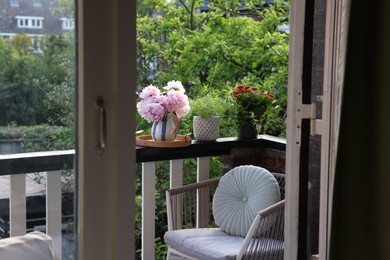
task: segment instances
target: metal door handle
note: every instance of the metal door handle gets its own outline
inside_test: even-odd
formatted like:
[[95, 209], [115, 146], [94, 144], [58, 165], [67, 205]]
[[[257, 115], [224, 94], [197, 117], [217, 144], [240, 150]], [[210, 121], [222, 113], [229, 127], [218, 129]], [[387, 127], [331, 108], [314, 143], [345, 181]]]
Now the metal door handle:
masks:
[[96, 155], [100, 157], [103, 155], [105, 147], [106, 147], [106, 126], [107, 128], [106, 121], [106, 113], [105, 111], [103, 98], [100, 96], [99, 95], [96, 99], [96, 107], [99, 111], [99, 142], [96, 148]]

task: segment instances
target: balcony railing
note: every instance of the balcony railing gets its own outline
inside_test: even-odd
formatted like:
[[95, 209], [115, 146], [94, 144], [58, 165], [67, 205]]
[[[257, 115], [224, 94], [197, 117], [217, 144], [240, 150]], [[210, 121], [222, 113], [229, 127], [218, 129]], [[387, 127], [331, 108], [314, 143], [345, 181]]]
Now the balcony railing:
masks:
[[6, 155], [0, 155], [0, 176], [10, 175], [9, 212], [9, 224], [10, 236], [16, 236], [25, 234], [27, 230], [27, 224], [26, 187], [26, 174], [37, 172], [47, 172], [46, 185], [46, 233], [50, 235], [53, 239], [53, 247], [56, 256], [62, 256], [62, 234], [61, 183], [61, 170], [73, 169], [74, 165], [74, 150], [68, 151], [39, 152], [35, 153], [25, 153]]
[[[251, 148], [263, 147], [281, 151], [285, 151], [285, 140], [263, 134], [254, 140], [238, 140], [234, 138], [221, 138], [214, 142], [193, 142], [191, 146], [176, 148], [156, 148], [136, 147], [136, 163], [142, 163], [142, 259], [154, 259], [155, 245], [155, 170], [157, 161], [170, 161], [170, 187], [176, 187], [183, 184], [183, 158], [197, 158], [197, 181], [209, 179], [209, 167], [210, 157], [214, 156], [229, 155], [234, 148]], [[55, 254], [61, 256], [62, 235], [61, 196], [61, 171], [74, 168], [74, 150], [64, 151], [0, 155], [0, 176], [10, 175], [10, 236], [26, 234], [26, 193], [25, 184], [26, 174], [36, 172], [47, 172], [46, 191], [46, 231], [53, 239]]]

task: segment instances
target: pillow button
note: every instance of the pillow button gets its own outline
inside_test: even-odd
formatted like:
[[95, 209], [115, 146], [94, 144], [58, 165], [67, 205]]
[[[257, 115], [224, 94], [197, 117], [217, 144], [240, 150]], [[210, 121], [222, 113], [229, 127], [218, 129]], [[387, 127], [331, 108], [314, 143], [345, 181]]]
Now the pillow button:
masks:
[[243, 199], [244, 203], [245, 202], [249, 199], [248, 198], [244, 196]]

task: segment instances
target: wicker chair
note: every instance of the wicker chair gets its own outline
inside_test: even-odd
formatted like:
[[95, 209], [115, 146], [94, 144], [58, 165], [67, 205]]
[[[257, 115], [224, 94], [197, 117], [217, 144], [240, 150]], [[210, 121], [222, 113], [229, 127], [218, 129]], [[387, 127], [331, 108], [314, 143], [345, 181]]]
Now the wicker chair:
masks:
[[[284, 241], [284, 206], [285, 184], [284, 174], [276, 173], [271, 174], [276, 179], [280, 194], [279, 201], [260, 210], [255, 212], [248, 230], [245, 235], [232, 235], [219, 227], [214, 219], [213, 212], [213, 198], [221, 177], [187, 185], [180, 187], [171, 189], [166, 192], [167, 200], [168, 230], [164, 237], [165, 242], [169, 245], [167, 259], [265, 259], [269, 260], [278, 259], [283, 259]], [[239, 166], [242, 167], [253, 167], [257, 166]], [[264, 170], [262, 167], [256, 167]]]

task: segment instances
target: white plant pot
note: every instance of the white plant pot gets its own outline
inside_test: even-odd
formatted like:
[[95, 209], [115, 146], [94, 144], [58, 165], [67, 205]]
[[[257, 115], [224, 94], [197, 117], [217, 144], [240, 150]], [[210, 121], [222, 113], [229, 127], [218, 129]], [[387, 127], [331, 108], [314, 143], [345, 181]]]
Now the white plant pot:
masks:
[[219, 127], [220, 129], [219, 121], [219, 117], [217, 116], [212, 116], [206, 119], [199, 116], [194, 116], [193, 119], [193, 128], [194, 138], [198, 141], [215, 141], [219, 136]]

